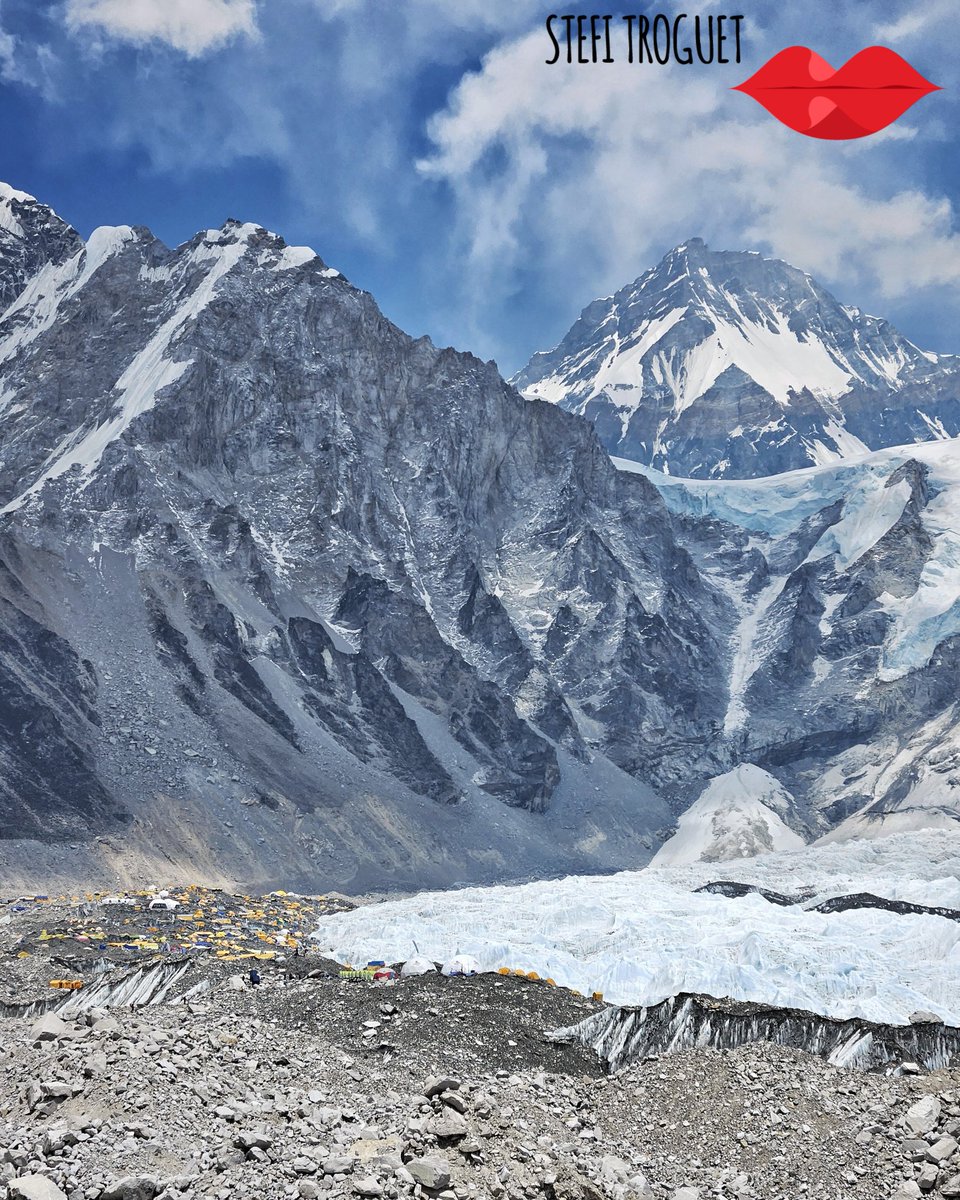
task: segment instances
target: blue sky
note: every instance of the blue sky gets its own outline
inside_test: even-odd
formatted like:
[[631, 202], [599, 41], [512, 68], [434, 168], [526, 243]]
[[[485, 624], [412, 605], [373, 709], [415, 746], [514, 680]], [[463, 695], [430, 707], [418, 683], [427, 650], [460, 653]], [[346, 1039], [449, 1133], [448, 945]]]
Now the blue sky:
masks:
[[[960, 171], [955, 0], [847, 0], [784, 6], [749, 0], [729, 10], [744, 13], [744, 63], [739, 67], [548, 66], [544, 19], [552, 7], [527, 0], [0, 0], [0, 177], [50, 204], [85, 235], [100, 224], [144, 224], [171, 245], [232, 216], [266, 225], [296, 244], [307, 244], [377, 298], [386, 314], [412, 333], [494, 357], [509, 374], [535, 350], [555, 343], [589, 299], [623, 286], [687, 236], [700, 235], [717, 248], [750, 248], [782, 256], [815, 275], [843, 299], [890, 318], [924, 348], [960, 351], [960, 240], [956, 211]], [[777, 50], [800, 41], [838, 65], [866, 44], [889, 44], [945, 90], [923, 100], [889, 131], [857, 143], [817, 142], [784, 130], [747, 97], [730, 91]]]

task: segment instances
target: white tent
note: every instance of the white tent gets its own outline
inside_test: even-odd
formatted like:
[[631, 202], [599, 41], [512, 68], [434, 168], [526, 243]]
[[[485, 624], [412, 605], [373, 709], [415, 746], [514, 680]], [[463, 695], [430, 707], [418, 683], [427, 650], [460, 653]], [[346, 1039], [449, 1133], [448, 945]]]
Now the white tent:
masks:
[[405, 962], [400, 970], [401, 977], [419, 976], [436, 971], [436, 965], [430, 960], [421, 956], [414, 956]]
[[442, 966], [442, 974], [446, 976], [462, 976], [478, 974], [482, 970], [479, 961], [474, 957], [467, 955], [458, 955]]
[[169, 911], [175, 910], [179, 905], [177, 901], [167, 898], [157, 898], [150, 901], [149, 906], [149, 910], [162, 909]]

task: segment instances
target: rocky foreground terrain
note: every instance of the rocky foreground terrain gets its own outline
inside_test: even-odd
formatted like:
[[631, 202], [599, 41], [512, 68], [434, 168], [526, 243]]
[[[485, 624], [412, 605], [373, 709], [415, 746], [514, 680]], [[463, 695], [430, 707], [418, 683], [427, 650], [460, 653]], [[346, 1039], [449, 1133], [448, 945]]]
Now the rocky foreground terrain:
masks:
[[[960, 1196], [960, 1070], [890, 1076], [837, 1069], [810, 1055], [760, 1043], [729, 1052], [697, 1050], [645, 1061], [607, 1078], [585, 1047], [552, 1043], [543, 1035], [598, 1011], [599, 1004], [539, 981], [493, 975], [447, 979], [435, 974], [384, 987], [340, 979], [333, 963], [311, 956], [260, 964], [264, 979], [254, 988], [233, 962], [191, 958], [189, 977], [160, 1004], [12, 1015], [0, 1021], [0, 1194], [12, 1200], [174, 1200], [178, 1197], [324, 1197], [542, 1200], [841, 1200]], [[40, 996], [35, 963], [24, 979], [23, 1001]], [[22, 962], [10, 952], [4, 968], [8, 984]]]

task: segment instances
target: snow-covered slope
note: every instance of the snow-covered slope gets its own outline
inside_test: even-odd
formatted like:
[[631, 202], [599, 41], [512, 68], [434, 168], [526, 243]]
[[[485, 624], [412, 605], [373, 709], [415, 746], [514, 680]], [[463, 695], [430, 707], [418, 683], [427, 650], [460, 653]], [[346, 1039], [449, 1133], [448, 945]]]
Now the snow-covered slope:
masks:
[[82, 249], [83, 244], [78, 234], [48, 207], [38, 202], [35, 198], [4, 183], [0, 183], [0, 310], [5, 309], [21, 295], [26, 284], [48, 269], [47, 275], [76, 256]]
[[[318, 946], [345, 962], [402, 961], [416, 952], [443, 962], [456, 952], [474, 955], [487, 971], [503, 967], [533, 971], [588, 994], [599, 990], [612, 1003], [646, 1005], [684, 991], [799, 1008], [826, 1015], [905, 1023], [917, 1009], [932, 1011], [954, 1025], [960, 1023], [960, 921], [932, 915], [904, 915], [873, 907], [830, 913], [812, 911], [831, 896], [870, 893], [883, 898], [960, 909], [960, 834], [931, 833], [797, 851], [730, 863], [649, 869], [601, 878], [571, 878], [528, 885], [424, 894], [391, 903], [366, 906], [322, 922], [315, 934]], [[800, 904], [776, 905], [755, 892], [735, 898], [695, 890], [719, 878], [805, 898]]]
[[651, 866], [679, 866], [697, 862], [725, 862], [770, 852], [796, 850], [804, 845], [804, 840], [783, 820], [793, 807], [793, 799], [771, 774], [749, 763], [743, 763], [732, 770], [712, 779], [700, 796], [680, 817], [676, 831], [662, 846], [652, 861]]
[[[955, 827], [960, 817], [960, 709], [956, 700], [960, 645], [960, 440], [882, 450], [849, 462], [752, 481], [681, 481], [617, 459], [619, 467], [651, 478], [677, 518], [690, 521], [690, 547], [706, 573], [726, 590], [739, 615], [730, 632], [730, 690], [724, 729], [746, 758], [758, 761], [810, 805], [810, 833], [826, 823], [830, 839], [880, 835], [912, 829]], [[703, 521], [719, 523], [711, 539], [702, 539]], [[729, 554], [737, 546], [736, 570]]]
[[[796, 535], [805, 521], [841, 503], [839, 518], [827, 524], [805, 553], [803, 564], [829, 560], [843, 572], [852, 569], [897, 526], [914, 495], [906, 465], [916, 463], [923, 473], [925, 497], [919, 515], [930, 548], [915, 588], [901, 595], [885, 592], [878, 598], [892, 620], [878, 677], [886, 683], [927, 665], [937, 645], [960, 633], [960, 438], [930, 443], [896, 447], [818, 469], [793, 472], [756, 481], [704, 482], [672, 479], [644, 469], [674, 511], [717, 517], [772, 539]], [[642, 471], [638, 464], [615, 458], [617, 466], [624, 471]]]
[[754, 253], [714, 252], [695, 238], [667, 255], [660, 264], [614, 295], [591, 303], [556, 348], [535, 355], [513, 381], [528, 397], [544, 399], [590, 418], [610, 453], [651, 465], [670, 475], [709, 478], [755, 477], [843, 458], [887, 446], [960, 434], [960, 360], [921, 351], [886, 322], [841, 304], [804, 272]]

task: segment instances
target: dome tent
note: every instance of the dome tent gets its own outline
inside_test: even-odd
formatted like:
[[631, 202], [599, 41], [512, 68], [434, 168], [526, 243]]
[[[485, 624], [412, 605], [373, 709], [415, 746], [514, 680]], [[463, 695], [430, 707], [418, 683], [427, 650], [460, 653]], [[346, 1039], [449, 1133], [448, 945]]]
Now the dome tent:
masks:
[[441, 973], [446, 976], [467, 976], [481, 973], [481, 966], [477, 959], [468, 955], [457, 955], [443, 965]]
[[422, 956], [414, 956], [406, 961], [403, 965], [400, 972], [401, 977], [409, 977], [422, 975], [435, 972], [437, 968], [434, 962]]

